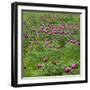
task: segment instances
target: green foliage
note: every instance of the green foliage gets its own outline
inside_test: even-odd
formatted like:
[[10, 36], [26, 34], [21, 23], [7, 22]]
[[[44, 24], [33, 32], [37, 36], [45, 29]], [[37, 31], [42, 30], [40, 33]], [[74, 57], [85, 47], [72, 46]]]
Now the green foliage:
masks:
[[54, 76], [58, 75], [62, 75], [63, 73], [63, 68], [61, 64], [55, 65], [51, 63], [47, 63], [49, 64], [46, 64], [43, 70], [43, 74], [46, 76], [51, 76], [54, 75], [52, 76], [56, 75]]
[[[80, 24], [80, 16], [79, 14], [67, 13], [61, 13], [43, 12], [36, 12], [32, 11], [28, 12], [29, 11], [23, 11], [23, 19], [22, 34], [24, 37], [24, 33], [28, 32], [28, 38], [23, 38], [22, 36], [22, 45], [23, 43], [22, 49], [23, 53], [22, 54], [23, 63], [22, 67], [26, 66], [24, 67], [27, 67], [23, 69], [23, 77], [30, 77], [47, 76], [59, 76], [66, 75], [66, 73], [64, 71], [64, 67], [70, 67], [71, 69], [71, 64], [73, 63], [77, 64], [78, 67], [76, 69], [72, 69], [69, 75], [75, 75], [80, 74], [80, 46], [75, 44], [69, 43], [68, 43], [70, 39], [74, 38], [76, 40], [80, 41], [80, 30], [79, 28], [75, 30], [74, 29], [72, 30], [65, 29], [65, 31], [74, 32], [73, 34], [65, 35], [55, 34], [57, 35], [49, 35], [46, 33], [44, 33], [40, 32], [40, 28], [42, 24], [46, 25], [46, 28], [49, 25], [57, 25], [57, 26], [64, 23], [65, 24]], [[45, 39], [47, 38], [53, 41], [49, 45], [52, 47], [48, 47], [48, 45], [45, 45]], [[48, 57], [48, 61], [46, 62], [43, 61], [44, 56], [45, 57]], [[43, 64], [45, 65], [41, 68], [38, 68], [38, 64]], [[57, 63], [56, 65], [52, 63], [54, 61], [58, 61], [58, 65]], [[32, 48], [29, 48], [30, 45], [32, 45]], [[57, 48], [57, 46], [62, 46], [59, 48]], [[38, 42], [38, 44], [35, 44], [35, 42]], [[48, 32], [50, 31], [49, 29]], [[38, 31], [38, 35], [37, 33]]]

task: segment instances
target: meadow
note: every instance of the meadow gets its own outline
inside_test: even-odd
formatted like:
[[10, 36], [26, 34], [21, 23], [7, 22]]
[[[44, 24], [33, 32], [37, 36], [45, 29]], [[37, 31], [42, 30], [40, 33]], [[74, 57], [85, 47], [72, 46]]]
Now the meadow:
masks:
[[55, 76], [72, 75], [76, 75], [80, 74], [80, 14], [74, 13], [56, 12], [49, 12], [31, 11], [23, 11], [22, 14], [22, 58], [23, 62], [22, 69], [23, 69], [22, 76], [25, 77], [30, 77], [47, 76]]

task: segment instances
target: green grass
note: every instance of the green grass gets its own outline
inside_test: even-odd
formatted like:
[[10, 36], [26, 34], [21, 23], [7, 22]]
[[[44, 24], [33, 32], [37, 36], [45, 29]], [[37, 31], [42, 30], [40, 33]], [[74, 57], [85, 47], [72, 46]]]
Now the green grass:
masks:
[[[61, 13], [43, 12], [37, 12], [31, 11], [33, 12], [23, 11], [23, 28], [22, 30], [23, 34], [27, 32], [28, 34], [28, 38], [23, 38], [22, 42], [23, 44], [23, 49], [22, 47], [23, 53], [22, 51], [23, 64], [23, 68], [22, 66], [23, 72], [23, 77], [29, 77], [46, 76], [54, 76], [59, 75], [57, 76], [68, 75], [75, 75], [80, 74], [80, 46], [70, 43], [68, 43], [69, 39], [71, 39], [73, 38], [80, 41], [80, 30], [78, 29], [77, 28], [74, 32], [74, 34], [66, 35], [58, 35], [60, 34], [54, 35], [49, 35], [45, 33], [40, 32], [39, 35], [36, 34], [39, 30], [42, 23], [46, 25], [47, 26], [51, 24], [55, 25], [59, 25], [63, 23], [68, 24], [80, 24], [80, 16], [79, 14]], [[72, 65], [73, 63], [77, 64], [77, 68], [70, 71], [72, 72], [68, 73], [65, 73], [64, 71], [64, 67], [71, 67], [71, 63]], [[45, 44], [45, 39], [47, 38], [53, 41], [50, 45], [53, 47], [51, 48], [47, 47]], [[41, 68], [38, 68], [37, 65], [39, 64], [43, 64], [45, 65]], [[44, 60], [42, 59], [46, 57], [48, 57], [48, 61], [46, 62], [42, 61]], [[55, 65], [51, 62], [55, 61], [59, 62]], [[58, 46], [58, 45], [62, 47], [60, 48], [57, 49], [56, 46]], [[35, 44], [35, 41], [38, 41], [38, 44]], [[29, 46], [32, 45], [32, 47], [30, 50]], [[43, 17], [45, 18], [43, 21], [41, 17]], [[33, 28], [31, 27], [34, 27], [34, 31], [33, 33]], [[69, 30], [69, 32], [73, 32], [71, 31]], [[53, 17], [56, 16], [56, 18]]]

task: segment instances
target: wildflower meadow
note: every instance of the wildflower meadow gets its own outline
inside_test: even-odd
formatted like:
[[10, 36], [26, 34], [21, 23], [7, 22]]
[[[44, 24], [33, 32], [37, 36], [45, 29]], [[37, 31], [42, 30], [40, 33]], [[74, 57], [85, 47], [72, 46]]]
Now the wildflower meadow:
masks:
[[76, 13], [55, 12], [34, 11], [22, 11], [22, 63], [23, 61], [22, 70], [22, 76], [25, 77], [31, 77], [50, 76], [55, 76], [72, 75], [76, 75], [80, 74], [80, 14]]

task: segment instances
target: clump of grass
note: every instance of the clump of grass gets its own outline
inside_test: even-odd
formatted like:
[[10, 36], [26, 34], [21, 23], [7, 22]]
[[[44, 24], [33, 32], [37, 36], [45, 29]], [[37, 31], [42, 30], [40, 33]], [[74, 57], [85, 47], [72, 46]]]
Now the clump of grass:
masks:
[[46, 66], [43, 68], [43, 75], [48, 76], [54, 76], [55, 74], [55, 76], [59, 75], [63, 75], [63, 68], [61, 64], [57, 64], [57, 65], [50, 63], [44, 65]]

